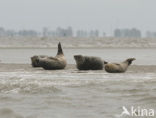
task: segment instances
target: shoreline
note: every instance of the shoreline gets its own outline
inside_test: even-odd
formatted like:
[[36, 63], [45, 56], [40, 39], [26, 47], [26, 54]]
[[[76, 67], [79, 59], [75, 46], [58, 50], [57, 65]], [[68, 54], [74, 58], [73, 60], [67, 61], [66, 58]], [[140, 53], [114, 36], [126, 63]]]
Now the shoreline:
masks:
[[[30, 65], [32, 64], [23, 64], [7, 63], [0, 63], [0, 72], [8, 71], [23, 70], [21, 71], [25, 70], [30, 71], [35, 71], [39, 70], [43, 71], [41, 70], [46, 71], [53, 71], [51, 72], [56, 71], [66, 71], [71, 70], [75, 70], [80, 71], [78, 70], [77, 69], [75, 64], [68, 64], [66, 68], [65, 69], [57, 70], [45, 70], [39, 67], [40, 68], [34, 68]], [[152, 73], [156, 73], [156, 65], [131, 65], [128, 69], [127, 71], [130, 72], [136, 73], [140, 72], [147, 73], [145, 72]], [[103, 70], [88, 70], [84, 72], [92, 71], [97, 72], [99, 71], [100, 72], [105, 72], [104, 68]]]
[[[0, 61], [0, 65], [32, 65], [29, 63], [1, 63]], [[143, 66], [141, 67], [151, 66], [156, 67], [156, 65], [139, 65], [133, 64], [135, 65], [129, 65], [132, 66]], [[72, 66], [76, 64], [68, 64], [68, 65]]]
[[156, 48], [156, 41], [155, 39], [141, 38], [116, 38], [110, 37], [100, 38], [76, 38], [72, 37], [60, 38], [48, 37], [50, 38], [32, 37], [0, 37], [0, 43], [1, 41], [0, 48], [0, 49], [7, 48], [14, 49], [12, 48], [21, 49], [31, 48], [29, 49], [36, 48], [50, 49], [58, 47], [57, 46], [58, 42], [61, 42], [64, 48], [72, 49], [77, 48], [82, 48], [84, 49], [89, 48], [87, 49], [96, 48], [106, 49], [115, 48], [122, 48], [120, 49], [131, 48]]

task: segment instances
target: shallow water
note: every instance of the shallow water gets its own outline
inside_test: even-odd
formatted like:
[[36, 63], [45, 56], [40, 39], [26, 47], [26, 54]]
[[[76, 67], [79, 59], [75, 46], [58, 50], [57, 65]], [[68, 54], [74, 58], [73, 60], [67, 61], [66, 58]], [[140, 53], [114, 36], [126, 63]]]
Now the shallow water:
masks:
[[[154, 109], [156, 105], [155, 101], [156, 97], [155, 93], [156, 91], [156, 66], [131, 66], [126, 73], [120, 74], [113, 74], [107, 73], [103, 70], [99, 71], [78, 71], [73, 64], [71, 65], [64, 70], [54, 71], [46, 71], [40, 68], [36, 69], [31, 67], [30, 65], [16, 64], [1, 64], [0, 75], [0, 116], [4, 116], [9, 113], [16, 118], [70, 118], [97, 118], [98, 117], [116, 118], [117, 115], [121, 113], [122, 110], [122, 106], [142, 106]], [[152, 69], [154, 71], [149, 71]]]
[[[35, 54], [28, 49], [24, 49], [23, 57], [21, 57], [23, 49], [17, 51], [17, 49], [12, 51], [9, 49], [11, 51], [7, 52], [0, 50], [6, 55], [1, 58], [2, 62], [12, 63], [17, 63], [15, 64], [0, 64], [0, 118], [118, 118], [122, 111], [122, 106], [126, 106], [128, 109], [132, 106], [140, 106], [149, 109], [151, 108], [156, 110], [156, 94], [156, 61], [152, 57], [156, 57], [151, 48], [145, 51], [145, 49], [137, 49], [131, 50], [127, 49], [123, 51], [120, 49], [117, 50], [113, 49], [110, 50], [106, 49], [105, 54], [102, 55], [106, 58], [106, 53], [111, 52], [109, 54], [108, 60], [112, 60], [116, 61], [121, 60], [129, 56], [125, 52], [130, 52], [131, 56], [135, 51], [134, 55], [142, 62], [137, 61], [131, 66], [126, 73], [115, 74], [107, 73], [103, 70], [97, 71], [78, 71], [75, 66], [70, 64], [65, 70], [50, 71], [46, 71], [41, 68], [32, 68], [30, 64], [17, 64], [18, 63], [29, 63], [28, 58], [25, 58]], [[88, 48], [88, 55], [94, 54], [98, 56], [104, 51], [99, 49], [91, 53]], [[74, 61], [70, 61], [73, 54], [79, 53], [75, 50], [71, 53], [66, 50], [67, 56], [69, 52], [69, 63], [74, 63]], [[18, 56], [13, 56], [13, 62], [11, 60], [10, 54]], [[43, 48], [41, 52], [36, 51], [37, 54], [43, 53]], [[112, 50], [118, 52], [118, 55], [114, 52], [114, 56], [113, 55]], [[143, 64], [149, 60], [149, 64]], [[118, 60], [113, 57], [120, 57]], [[83, 50], [80, 51], [82, 54]], [[44, 53], [45, 54], [50, 54], [49, 53]]]

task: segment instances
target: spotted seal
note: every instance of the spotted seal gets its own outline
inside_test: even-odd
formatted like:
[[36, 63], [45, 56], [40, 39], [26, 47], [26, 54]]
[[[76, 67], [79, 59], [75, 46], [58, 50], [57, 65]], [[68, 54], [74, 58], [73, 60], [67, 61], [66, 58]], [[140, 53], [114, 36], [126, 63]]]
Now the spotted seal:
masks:
[[104, 65], [103, 60], [99, 57], [89, 56], [75, 55], [74, 54], [74, 58], [76, 62], [76, 67], [80, 70], [102, 70]]
[[127, 68], [133, 63], [131, 62], [137, 59], [134, 58], [129, 58], [124, 61], [120, 63], [112, 63], [104, 62], [105, 66], [104, 64], [104, 67], [106, 71], [106, 72], [113, 73], [121, 73], [126, 72]]
[[50, 70], [63, 69], [66, 67], [67, 63], [67, 62], [64, 55], [61, 44], [59, 41], [58, 47], [58, 51], [56, 56], [55, 57], [51, 57], [39, 58], [38, 61], [39, 65], [46, 70]]

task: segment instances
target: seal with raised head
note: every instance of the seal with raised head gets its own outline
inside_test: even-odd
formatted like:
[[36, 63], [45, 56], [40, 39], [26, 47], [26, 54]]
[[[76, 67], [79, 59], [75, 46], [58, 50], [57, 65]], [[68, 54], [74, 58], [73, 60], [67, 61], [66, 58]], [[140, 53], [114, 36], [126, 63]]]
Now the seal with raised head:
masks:
[[133, 63], [131, 62], [137, 59], [134, 58], [129, 58], [124, 61], [120, 63], [112, 63], [104, 62], [105, 66], [104, 64], [104, 67], [106, 71], [106, 72], [113, 73], [121, 73], [126, 72], [127, 68]]
[[31, 58], [31, 65], [34, 67], [40, 67], [39, 62], [39, 58], [45, 58], [49, 56], [43, 55], [36, 55], [32, 57]]
[[54, 57], [39, 58], [38, 61], [39, 65], [46, 70], [50, 70], [63, 69], [66, 67], [67, 63], [67, 62], [64, 55], [61, 45], [61, 44], [59, 41], [58, 47], [58, 51], [56, 56]]
[[74, 56], [74, 60], [75, 58], [77, 68], [80, 70], [102, 70], [104, 65], [103, 60], [99, 57], [89, 56], [75, 55]]

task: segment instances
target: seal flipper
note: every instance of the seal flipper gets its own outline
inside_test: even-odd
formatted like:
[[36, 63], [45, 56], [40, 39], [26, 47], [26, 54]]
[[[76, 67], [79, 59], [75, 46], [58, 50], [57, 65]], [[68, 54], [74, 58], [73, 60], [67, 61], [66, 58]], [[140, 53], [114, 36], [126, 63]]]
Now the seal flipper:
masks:
[[134, 58], [129, 58], [124, 62], [128, 62], [128, 65], [131, 65], [132, 61], [137, 60]]
[[57, 55], [63, 54], [63, 52], [62, 47], [60, 41], [58, 45], [58, 50]]

